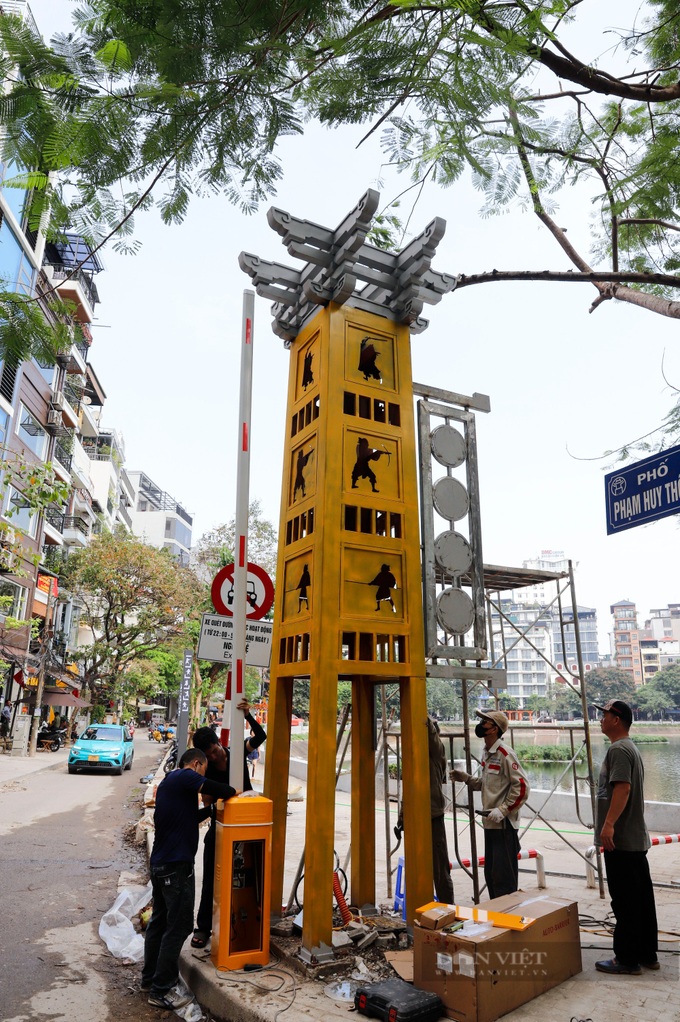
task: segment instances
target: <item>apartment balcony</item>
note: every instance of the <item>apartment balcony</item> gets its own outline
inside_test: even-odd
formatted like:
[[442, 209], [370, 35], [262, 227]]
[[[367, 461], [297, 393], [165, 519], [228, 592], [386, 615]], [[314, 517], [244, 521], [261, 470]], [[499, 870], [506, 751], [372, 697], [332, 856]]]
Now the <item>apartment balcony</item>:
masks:
[[70, 346], [59, 351], [56, 358], [58, 365], [66, 370], [67, 374], [76, 374], [84, 376], [86, 373], [86, 365], [88, 352], [88, 348], [84, 341], [73, 342]]
[[67, 552], [63, 546], [48, 543], [43, 546], [40, 565], [54, 572], [58, 575], [61, 571], [65, 563], [67, 556]]
[[99, 422], [94, 410], [85, 400], [81, 405], [80, 431], [83, 437], [91, 441], [96, 439], [99, 434]]
[[77, 436], [73, 443], [73, 450], [72, 461], [70, 466], [71, 478], [74, 486], [80, 491], [89, 491], [90, 495], [94, 489], [94, 485], [90, 473], [90, 463], [87, 454]]
[[44, 513], [44, 533], [47, 543], [61, 546], [63, 544], [64, 514], [56, 508], [48, 508]]
[[64, 516], [63, 527], [63, 535], [64, 543], [69, 546], [87, 547], [90, 535], [90, 523], [84, 516], [78, 515], [68, 515]]
[[132, 531], [132, 520], [130, 515], [127, 509], [124, 504], [120, 503], [117, 510], [117, 514], [123, 523], [127, 526], [128, 530]]
[[91, 322], [94, 316], [94, 310], [99, 301], [97, 288], [90, 276], [81, 269], [75, 269], [63, 264], [46, 263], [44, 267], [46, 274], [56, 284], [58, 293], [61, 297], [75, 304], [75, 318], [79, 321]]

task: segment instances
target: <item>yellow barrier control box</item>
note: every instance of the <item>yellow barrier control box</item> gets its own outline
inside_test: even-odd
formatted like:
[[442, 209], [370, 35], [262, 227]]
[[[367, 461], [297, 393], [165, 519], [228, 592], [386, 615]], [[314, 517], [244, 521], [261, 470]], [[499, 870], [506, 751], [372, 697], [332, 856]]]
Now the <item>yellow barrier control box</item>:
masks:
[[215, 874], [211, 958], [216, 968], [228, 970], [240, 969], [247, 964], [267, 965], [269, 958], [270, 903], [272, 830], [272, 801], [263, 797], [236, 797], [218, 804], [215, 861]]

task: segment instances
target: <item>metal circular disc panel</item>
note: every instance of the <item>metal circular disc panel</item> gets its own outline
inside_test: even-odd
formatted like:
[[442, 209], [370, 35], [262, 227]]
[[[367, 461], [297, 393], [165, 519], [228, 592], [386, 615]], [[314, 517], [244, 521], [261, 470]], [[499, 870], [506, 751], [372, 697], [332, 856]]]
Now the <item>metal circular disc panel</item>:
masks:
[[454, 531], [449, 530], [442, 533], [436, 538], [434, 545], [434, 554], [436, 563], [449, 574], [459, 575], [467, 572], [472, 563], [472, 552], [469, 544], [465, 537]]
[[466, 488], [457, 479], [447, 476], [438, 480], [433, 487], [433, 504], [438, 514], [450, 521], [457, 521], [465, 517], [469, 510], [469, 498]]
[[458, 589], [448, 588], [438, 595], [436, 607], [436, 615], [438, 623], [446, 632], [456, 635], [463, 635], [470, 630], [474, 622], [474, 606], [470, 597], [464, 592]]
[[439, 463], [448, 467], [454, 468], [462, 464], [466, 459], [466, 450], [464, 438], [458, 431], [448, 424], [442, 424], [434, 429], [430, 436], [432, 454]]

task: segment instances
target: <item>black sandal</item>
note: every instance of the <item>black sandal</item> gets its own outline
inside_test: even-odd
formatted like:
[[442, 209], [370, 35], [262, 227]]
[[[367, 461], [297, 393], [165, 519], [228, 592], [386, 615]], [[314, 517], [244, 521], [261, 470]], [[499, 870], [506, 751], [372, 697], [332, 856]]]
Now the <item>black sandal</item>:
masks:
[[200, 949], [205, 948], [210, 939], [210, 934], [197, 928], [194, 932], [189, 945], [193, 948]]

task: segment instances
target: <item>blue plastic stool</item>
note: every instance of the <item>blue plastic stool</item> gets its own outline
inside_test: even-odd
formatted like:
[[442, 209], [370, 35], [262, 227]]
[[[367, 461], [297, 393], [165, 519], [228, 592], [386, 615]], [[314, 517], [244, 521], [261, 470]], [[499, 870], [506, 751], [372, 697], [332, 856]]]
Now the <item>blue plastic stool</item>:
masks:
[[395, 912], [401, 911], [402, 920], [406, 920], [405, 882], [404, 871], [404, 858], [402, 855], [398, 860], [395, 890], [395, 898], [393, 908]]

